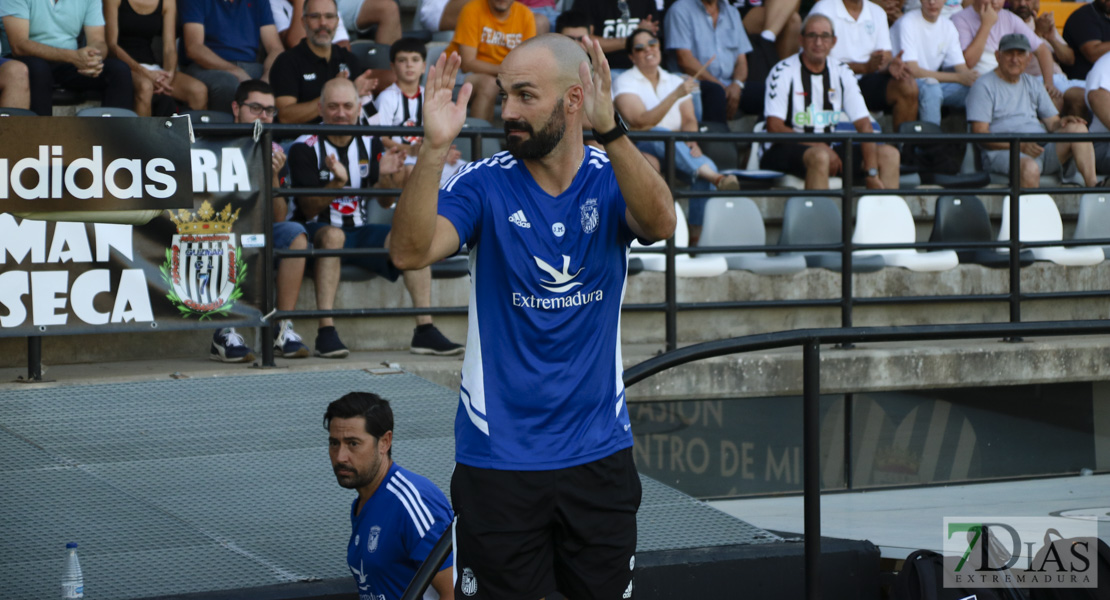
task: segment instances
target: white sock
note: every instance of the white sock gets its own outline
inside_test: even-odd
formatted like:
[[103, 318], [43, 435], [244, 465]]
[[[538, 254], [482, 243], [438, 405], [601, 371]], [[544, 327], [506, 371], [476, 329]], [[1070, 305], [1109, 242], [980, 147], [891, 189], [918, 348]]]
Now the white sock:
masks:
[[777, 38], [776, 34], [770, 30], [763, 30], [761, 33], [761, 37], [767, 40], [772, 43], [776, 42]]

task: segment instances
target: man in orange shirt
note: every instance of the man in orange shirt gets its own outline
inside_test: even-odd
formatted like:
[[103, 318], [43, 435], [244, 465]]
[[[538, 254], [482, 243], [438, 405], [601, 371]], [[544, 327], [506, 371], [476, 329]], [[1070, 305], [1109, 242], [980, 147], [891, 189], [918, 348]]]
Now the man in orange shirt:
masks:
[[535, 21], [532, 13], [527, 7], [512, 0], [473, 0], [464, 6], [459, 16], [453, 40], [445, 51], [446, 56], [456, 51], [462, 60], [461, 69], [466, 75], [465, 80], [473, 84], [473, 92], [469, 106], [469, 115], [492, 122], [496, 99], [499, 92], [496, 80], [500, 63], [510, 51], [522, 42], [536, 35]]

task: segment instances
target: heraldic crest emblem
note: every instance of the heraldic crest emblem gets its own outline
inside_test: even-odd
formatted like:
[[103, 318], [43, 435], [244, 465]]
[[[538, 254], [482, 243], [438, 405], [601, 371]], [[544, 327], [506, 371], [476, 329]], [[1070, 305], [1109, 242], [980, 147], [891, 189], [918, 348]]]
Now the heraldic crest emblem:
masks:
[[167, 298], [176, 305], [183, 318], [195, 316], [203, 320], [219, 315], [227, 317], [236, 300], [242, 296], [241, 283], [247, 268], [231, 228], [239, 215], [238, 209], [232, 214], [230, 202], [218, 214], [206, 199], [197, 211], [191, 212], [182, 209], [169, 214], [177, 229], [177, 234], [173, 236], [171, 247], [166, 250], [166, 261], [161, 268], [162, 277], [168, 288]]

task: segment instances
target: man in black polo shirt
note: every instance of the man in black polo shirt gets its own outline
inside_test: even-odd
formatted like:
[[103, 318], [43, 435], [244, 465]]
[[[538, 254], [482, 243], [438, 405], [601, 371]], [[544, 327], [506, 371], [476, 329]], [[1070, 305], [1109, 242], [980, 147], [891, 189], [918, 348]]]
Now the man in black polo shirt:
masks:
[[367, 99], [378, 82], [369, 70], [362, 71], [356, 57], [348, 50], [332, 43], [339, 21], [335, 0], [305, 0], [303, 20], [306, 37], [298, 44], [280, 54], [271, 70], [270, 81], [275, 92], [280, 121], [284, 123], [301, 123], [320, 122], [319, 101], [323, 87], [328, 81], [336, 77], [352, 78], [360, 96]]
[[1063, 31], [1063, 39], [1075, 52], [1075, 64], [1062, 66], [1070, 79], [1085, 80], [1094, 63], [1104, 54], [1110, 51], [1110, 0], [1095, 0], [1073, 12], [1066, 21]]

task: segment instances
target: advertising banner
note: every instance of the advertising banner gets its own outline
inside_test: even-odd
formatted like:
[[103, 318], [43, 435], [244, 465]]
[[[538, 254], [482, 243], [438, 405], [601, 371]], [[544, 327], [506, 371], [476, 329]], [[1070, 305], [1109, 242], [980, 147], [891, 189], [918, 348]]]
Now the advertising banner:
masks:
[[[144, 137], [153, 131], [132, 131], [131, 122], [167, 121], [155, 119], [87, 119], [45, 120], [81, 122], [74, 130], [85, 128], [85, 121], [115, 123], [115, 133], [97, 130], [96, 145], [101, 147], [86, 170], [101, 165], [105, 168], [104, 182], [115, 176], [118, 188], [122, 167], [112, 167], [122, 153], [138, 163], [162, 165], [148, 172], [186, 177], [179, 181], [178, 191], [164, 199], [155, 198], [145, 189], [149, 184], [164, 194], [167, 183], [144, 183], [144, 193], [138, 199], [103, 197], [84, 201], [67, 197], [83, 186], [81, 175], [71, 175], [73, 161], [61, 177], [63, 189], [71, 179], [76, 185], [41, 206], [64, 212], [0, 213], [0, 336], [53, 335], [259, 326], [262, 322], [264, 228], [269, 204], [262, 201], [264, 151], [260, 143], [248, 137], [200, 139], [189, 148], [185, 124], [175, 127], [186, 134], [185, 154], [177, 157], [178, 140], [166, 141], [166, 148], [152, 146]], [[33, 177], [22, 174], [22, 189], [34, 185]], [[108, 151], [108, 138], [127, 149]], [[166, 156], [172, 156], [172, 169], [157, 161]], [[183, 193], [188, 202], [181, 208], [174, 199]], [[147, 175], [147, 166], [131, 171]], [[123, 122], [127, 122], [127, 135], [120, 135]], [[47, 176], [54, 180], [53, 165]]]

